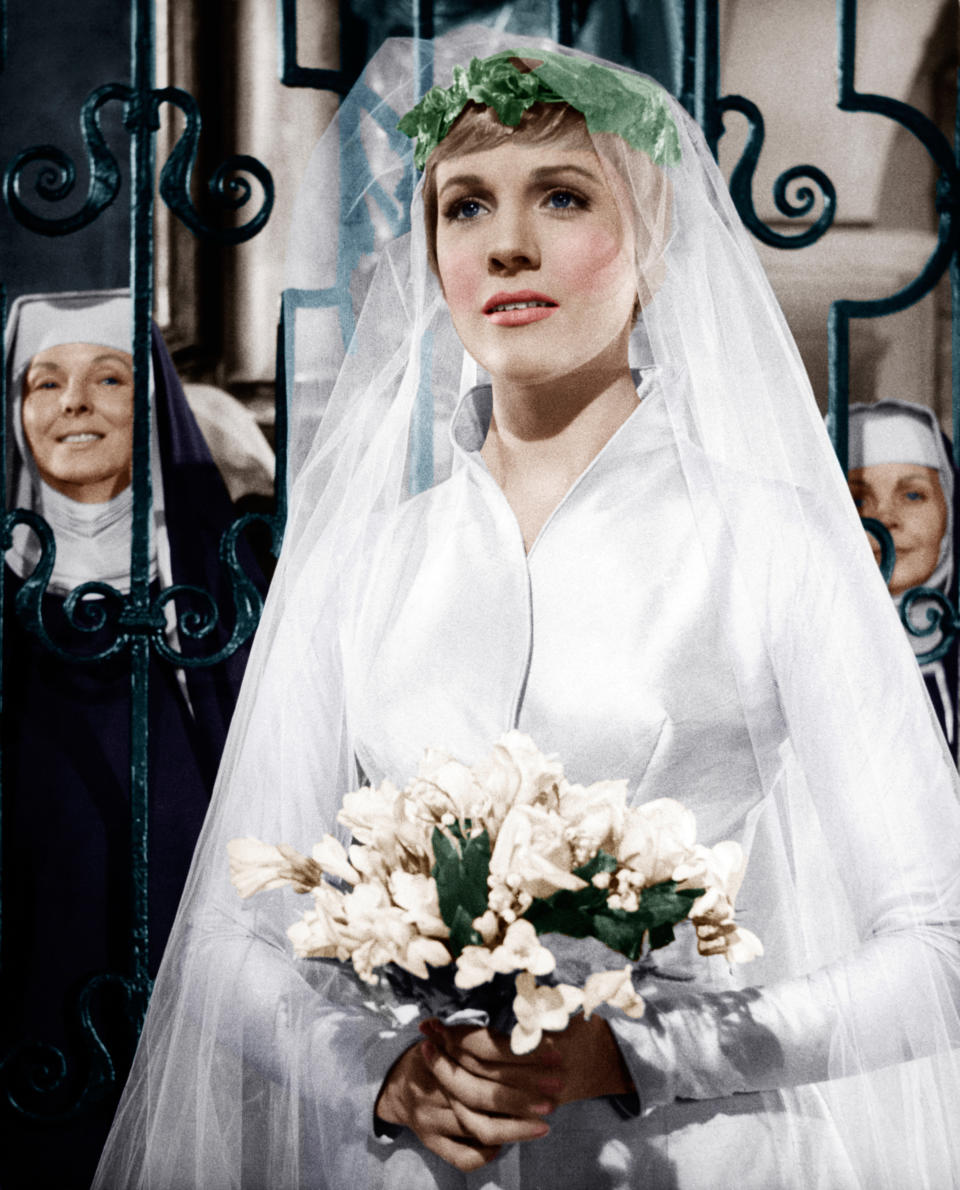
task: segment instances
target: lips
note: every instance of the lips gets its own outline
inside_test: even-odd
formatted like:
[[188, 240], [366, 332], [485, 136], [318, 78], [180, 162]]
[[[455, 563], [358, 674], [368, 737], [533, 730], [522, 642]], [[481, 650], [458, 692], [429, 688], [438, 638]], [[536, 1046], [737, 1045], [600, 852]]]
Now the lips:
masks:
[[556, 301], [547, 295], [538, 292], [525, 290], [512, 292], [498, 292], [488, 299], [483, 308], [484, 316], [496, 325], [513, 326], [523, 325], [542, 320], [550, 316], [557, 307]]
[[81, 444], [103, 440], [104, 434], [90, 431], [83, 432], [75, 431], [58, 437], [57, 442], [61, 444]]

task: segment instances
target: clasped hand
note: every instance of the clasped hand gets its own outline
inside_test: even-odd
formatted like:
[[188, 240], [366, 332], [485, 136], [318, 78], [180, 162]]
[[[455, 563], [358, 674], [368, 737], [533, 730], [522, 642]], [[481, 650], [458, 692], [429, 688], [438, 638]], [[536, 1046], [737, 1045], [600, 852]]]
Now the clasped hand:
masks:
[[433, 1019], [420, 1026], [425, 1038], [402, 1055], [385, 1079], [375, 1110], [382, 1120], [410, 1128], [427, 1148], [464, 1173], [490, 1163], [504, 1144], [539, 1139], [551, 1130], [545, 1118], [560, 1104], [610, 1094], [625, 1093], [634, 1089], [607, 1021], [595, 1016], [588, 1022], [578, 1015], [562, 1033], [549, 1033], [535, 1051], [526, 1055], [514, 1055], [506, 1037], [487, 1028], [445, 1027]]

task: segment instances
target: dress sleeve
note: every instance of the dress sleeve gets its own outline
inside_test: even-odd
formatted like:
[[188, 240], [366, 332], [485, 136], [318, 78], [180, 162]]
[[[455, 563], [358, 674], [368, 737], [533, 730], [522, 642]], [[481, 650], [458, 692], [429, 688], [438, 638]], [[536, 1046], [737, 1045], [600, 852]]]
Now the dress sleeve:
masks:
[[[873, 1071], [955, 1048], [960, 1038], [956, 1006], [960, 1000], [960, 824], [955, 772], [942, 743], [917, 666], [867, 550], [853, 560], [839, 557], [814, 505], [796, 530], [772, 541], [765, 572], [749, 576], [765, 611], [767, 651], [785, 726], [764, 804], [767, 828], [756, 831], [748, 865], [755, 896], [781, 908], [770, 912], [765, 943], [772, 956], [762, 964], [768, 983], [714, 992], [669, 986], [652, 990], [642, 1020], [610, 1019], [646, 1112], [679, 1099], [708, 1099], [742, 1092], [773, 1091]], [[956, 1064], [951, 1057], [941, 1069], [956, 1082]], [[750, 980], [750, 966], [736, 970], [736, 978]]]

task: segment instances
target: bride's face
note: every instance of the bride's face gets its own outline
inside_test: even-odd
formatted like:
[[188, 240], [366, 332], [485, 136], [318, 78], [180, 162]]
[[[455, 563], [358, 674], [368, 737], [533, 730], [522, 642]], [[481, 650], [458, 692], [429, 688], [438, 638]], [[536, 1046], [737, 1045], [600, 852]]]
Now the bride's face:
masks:
[[67, 343], [48, 348], [33, 357], [24, 378], [22, 400], [22, 422], [25, 436], [41, 478], [56, 490], [81, 503], [103, 503], [127, 487], [131, 478], [133, 414], [133, 367], [131, 354], [109, 347], [87, 343]]
[[440, 279], [456, 330], [468, 351], [494, 378], [517, 383], [538, 383], [566, 375], [613, 351], [627, 367], [627, 343], [637, 292], [632, 241], [597, 156], [593, 150], [507, 143], [488, 150], [467, 153], [442, 162], [437, 169], [437, 262]]

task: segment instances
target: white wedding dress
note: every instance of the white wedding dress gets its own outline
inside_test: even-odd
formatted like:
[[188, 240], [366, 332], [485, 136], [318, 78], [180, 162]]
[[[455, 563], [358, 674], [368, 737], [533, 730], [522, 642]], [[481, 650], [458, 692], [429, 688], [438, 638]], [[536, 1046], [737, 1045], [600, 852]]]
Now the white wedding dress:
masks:
[[[803, 574], [810, 563], [804, 538], [786, 526], [768, 542], [768, 563], [783, 601], [769, 604], [770, 624], [756, 624], [753, 603], [739, 587], [724, 527], [697, 524], [685, 487], [657, 376], [640, 384], [641, 404], [566, 495], [526, 555], [515, 516], [478, 454], [489, 416], [489, 389], [469, 393], [454, 420], [454, 439], [465, 463], [451, 480], [409, 503], [385, 535], [369, 577], [373, 595], [353, 628], [347, 709], [361, 766], [372, 782], [413, 771], [428, 744], [474, 763], [500, 733], [515, 725], [561, 759], [571, 780], [628, 776], [633, 801], [675, 796], [695, 813], [702, 842], [737, 838], [749, 857], [737, 918], [762, 936], [768, 956], [744, 968], [696, 956], [689, 929], [656, 957], [664, 975], [647, 981], [648, 1015], [637, 1023], [614, 1013], [610, 1019], [641, 1098], [643, 1119], [623, 1119], [606, 1100], [570, 1105], [554, 1113], [548, 1138], [515, 1147], [473, 1180], [492, 1187], [546, 1187], [561, 1169], [564, 1187], [726, 1188], [904, 1186], [907, 1170], [878, 1167], [869, 1175], [851, 1159], [823, 1101], [834, 1093], [817, 1085], [837, 1059], [838, 1001], [848, 1001], [877, 1065], [897, 1060], [905, 1039], [897, 1021], [911, 997], [911, 971], [933, 950], [955, 951], [958, 900], [953, 923], [939, 920], [938, 898], [956, 879], [956, 857], [944, 851], [938, 871], [927, 868], [919, 845], [909, 897], [871, 866], [871, 787], [844, 769], [837, 726], [809, 716], [810, 686], [834, 680], [824, 642], [840, 635], [854, 652], [860, 645], [855, 591], [838, 584], [820, 622], [810, 619]], [[867, 656], [859, 695], [874, 717], [877, 758], [895, 769], [898, 738], [930, 735], [929, 765], [923, 784], [929, 831], [955, 830], [959, 815], [950, 772], [919, 701], [910, 721]], [[804, 806], [807, 859], [818, 865], [824, 903], [823, 936], [792, 937], [798, 885], [774, 840]], [[370, 1186], [463, 1185], [455, 1170], [432, 1167], [417, 1139], [406, 1133], [394, 1149], [371, 1156]], [[729, 476], [744, 525], [762, 531], [770, 495], [749, 478]], [[845, 881], [872, 892], [855, 921], [843, 914]], [[877, 963], [898, 970], [900, 987], [872, 983]], [[767, 642], [797, 684], [776, 684]], [[957, 959], [943, 958], [944, 987], [958, 987]], [[863, 948], [813, 978], [805, 973], [858, 945]], [[902, 680], [916, 686], [921, 678], [905, 647]], [[787, 721], [800, 715], [806, 738], [791, 740]], [[932, 918], [921, 916], [925, 886]], [[584, 943], [570, 943], [568, 966]], [[375, 1071], [367, 1095], [380, 1087]]]

